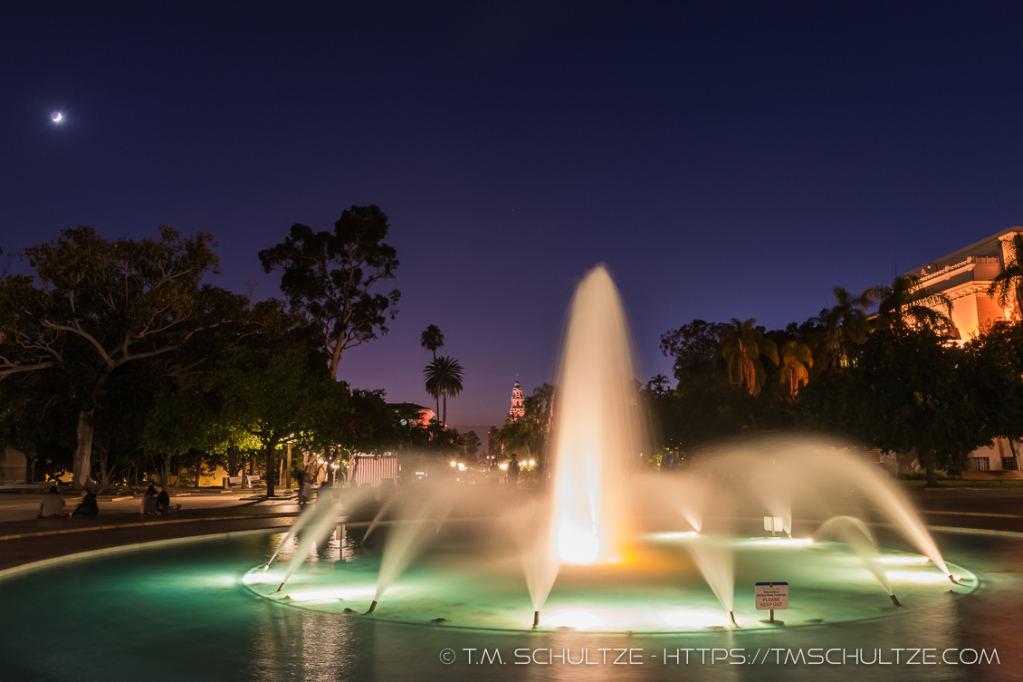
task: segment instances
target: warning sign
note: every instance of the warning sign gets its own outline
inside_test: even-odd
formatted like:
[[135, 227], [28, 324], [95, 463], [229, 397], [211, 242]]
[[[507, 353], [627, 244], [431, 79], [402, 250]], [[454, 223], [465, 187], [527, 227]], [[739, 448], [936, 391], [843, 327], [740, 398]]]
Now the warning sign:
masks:
[[757, 610], [779, 610], [788, 608], [788, 582], [759, 582], [755, 584], [755, 598]]

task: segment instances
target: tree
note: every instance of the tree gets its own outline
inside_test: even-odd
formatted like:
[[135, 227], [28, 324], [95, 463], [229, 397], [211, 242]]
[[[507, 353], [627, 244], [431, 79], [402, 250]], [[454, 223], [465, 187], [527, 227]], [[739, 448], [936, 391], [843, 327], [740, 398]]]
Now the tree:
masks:
[[873, 302], [876, 291], [870, 288], [858, 296], [854, 296], [842, 287], [834, 287], [833, 292], [836, 299], [836, 305], [825, 310], [822, 316], [825, 329], [827, 348], [831, 366], [836, 368], [843, 364], [847, 364], [848, 351], [851, 346], [865, 342], [870, 330], [870, 323], [867, 317], [867, 312]]
[[449, 356], [439, 356], [424, 369], [426, 391], [437, 399], [443, 396], [443, 416], [439, 422], [443, 424], [447, 423], [446, 415], [447, 401], [448, 396], [454, 396], [462, 391], [463, 369], [456, 359]]
[[9, 446], [23, 453], [26, 459], [26, 483], [33, 483], [36, 477], [36, 464], [51, 459], [51, 468], [56, 469], [55, 473], [62, 473], [72, 466], [73, 459], [70, 455], [74, 450], [74, 430], [76, 414], [73, 394], [60, 376], [54, 373], [35, 372], [13, 376], [4, 383], [0, 413], [0, 449]]
[[725, 326], [718, 323], [711, 323], [697, 319], [677, 329], [672, 329], [661, 336], [660, 348], [665, 357], [671, 357], [675, 359], [674, 372], [677, 380], [681, 381], [698, 373], [712, 371], [719, 346], [719, 337]]
[[998, 321], [984, 334], [966, 344], [966, 349], [975, 359], [974, 370], [969, 377], [976, 387], [979, 403], [983, 410], [985, 421], [990, 428], [993, 436], [1007, 439], [1017, 470], [1023, 469], [1018, 441], [1023, 439], [1023, 323]]
[[258, 254], [266, 274], [276, 269], [282, 272], [281, 288], [291, 307], [305, 315], [318, 330], [323, 345], [329, 356], [330, 376], [337, 381], [338, 369], [344, 351], [388, 333], [386, 318], [395, 319], [400, 292], [395, 288], [389, 294], [371, 293], [374, 286], [383, 280], [392, 279], [399, 264], [395, 249], [383, 242], [390, 227], [387, 217], [376, 205], [366, 207], [354, 206], [343, 212], [332, 232], [315, 232], [307, 225], [295, 224], [284, 242]]
[[795, 398], [801, 385], [806, 385], [810, 379], [809, 370], [813, 365], [813, 358], [809, 347], [805, 344], [793, 340], [785, 343], [782, 347], [780, 354], [782, 368], [781, 377], [782, 383], [788, 385], [791, 399]]
[[871, 290], [873, 296], [879, 303], [877, 318], [877, 326], [891, 330], [896, 333], [905, 333], [911, 330], [926, 328], [936, 330], [947, 336], [956, 336], [955, 327], [950, 318], [952, 311], [952, 300], [944, 293], [931, 293], [921, 286], [919, 278], [914, 275], [898, 277], [888, 286], [878, 286]]
[[976, 374], [975, 363], [969, 353], [955, 344], [948, 344], [932, 330], [926, 328], [900, 333], [882, 327], [855, 349], [853, 365], [828, 381], [821, 381], [804, 389], [800, 395], [806, 425], [853, 438], [868, 446], [891, 452], [913, 453], [927, 471], [928, 486], [936, 486], [936, 467], [943, 466], [955, 471], [962, 467], [969, 452], [990, 442], [993, 435], [985, 420], [972, 377]]
[[1003, 309], [1012, 309], [1012, 320], [1017, 321], [1023, 320], [1023, 311], [1021, 307], [1023, 303], [1023, 233], [1016, 232], [1011, 236], [1010, 245], [1011, 254], [1004, 264], [1004, 270], [993, 279], [988, 291], [989, 295], [995, 296], [998, 303]]
[[670, 382], [667, 377], [662, 374], [657, 374], [648, 381], [645, 387], [646, 392], [656, 397], [667, 397], [671, 392]]
[[74, 478], [76, 485], [84, 486], [90, 476], [95, 416], [110, 376], [124, 365], [176, 351], [189, 342], [195, 342], [201, 332], [225, 323], [237, 309], [240, 298], [200, 283], [207, 272], [218, 272], [218, 259], [210, 249], [214, 238], [205, 232], [183, 239], [171, 228], [161, 227], [159, 239], [106, 241], [88, 226], [63, 230], [59, 239], [25, 249], [25, 255], [36, 276], [12, 275], [0, 280], [0, 326], [4, 331], [0, 346], [0, 379], [22, 373], [55, 372], [63, 374], [77, 396], [78, 412]]
[[[444, 345], [444, 338], [443, 333], [437, 325], [430, 324], [424, 331], [421, 336], [421, 346], [426, 349], [432, 352], [434, 361], [437, 359], [436, 350]], [[436, 397], [436, 413], [439, 420], [440, 412], [439, 394]]]
[[779, 362], [776, 343], [764, 336], [764, 328], [755, 326], [756, 320], [751, 318], [743, 322], [733, 317], [723, 328], [720, 333], [720, 353], [728, 365], [729, 383], [735, 386], [742, 386], [752, 395], [758, 395], [763, 384], [764, 373], [761, 356], [765, 357], [772, 361], [776, 366]]
[[258, 440], [264, 452], [266, 467], [267, 497], [274, 496], [275, 449], [293, 435], [309, 428], [311, 409], [323, 395], [323, 382], [332, 381], [320, 373], [316, 358], [293, 347], [274, 352], [269, 350], [257, 351], [245, 345], [234, 349], [219, 372], [219, 390], [223, 401], [222, 418]]

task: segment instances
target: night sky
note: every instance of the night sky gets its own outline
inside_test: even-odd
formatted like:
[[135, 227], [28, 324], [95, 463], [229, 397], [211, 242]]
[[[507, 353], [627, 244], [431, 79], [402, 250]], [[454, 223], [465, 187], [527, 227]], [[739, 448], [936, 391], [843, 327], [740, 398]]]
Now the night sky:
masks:
[[[430, 355], [418, 346], [422, 328], [435, 322], [466, 369], [465, 392], [449, 403], [450, 424], [500, 424], [517, 376], [527, 389], [553, 377], [566, 305], [577, 280], [598, 261], [610, 265], [630, 311], [641, 379], [672, 367], [657, 349], [661, 332], [694, 319], [754, 318], [771, 327], [804, 320], [829, 303], [833, 285], [861, 290], [1023, 220], [1023, 3], [1015, 2], [760, 2], [325, 3], [321, 11], [307, 3], [7, 2], [0, 5], [0, 246], [12, 253], [76, 224], [90, 225], [109, 238], [155, 236], [157, 225], [215, 233], [224, 270], [214, 283], [261, 298], [279, 295], [276, 277], [262, 275], [256, 253], [279, 242], [296, 221], [327, 230], [349, 205], [377, 203], [390, 216], [402, 299], [389, 336], [346, 354], [340, 374], [358, 388], [386, 388], [389, 399], [429, 403], [420, 374]], [[60, 127], [49, 122], [54, 110], [66, 115]]]

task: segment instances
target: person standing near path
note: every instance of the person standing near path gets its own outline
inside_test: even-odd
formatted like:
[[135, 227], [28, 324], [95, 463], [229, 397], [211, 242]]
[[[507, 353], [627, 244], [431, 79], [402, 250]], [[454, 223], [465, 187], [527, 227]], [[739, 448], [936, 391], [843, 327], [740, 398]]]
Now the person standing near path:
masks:
[[510, 461], [508, 465], [508, 483], [513, 486], [516, 486], [520, 471], [520, 465], [517, 459], [517, 454], [513, 453]]

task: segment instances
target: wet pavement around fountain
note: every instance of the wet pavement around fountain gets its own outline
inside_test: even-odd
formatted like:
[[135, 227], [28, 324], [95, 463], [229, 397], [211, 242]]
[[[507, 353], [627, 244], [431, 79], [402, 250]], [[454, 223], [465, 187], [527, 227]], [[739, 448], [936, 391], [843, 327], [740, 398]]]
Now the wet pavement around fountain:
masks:
[[[650, 679], [863, 679], [867, 674], [909, 680], [1014, 679], [1023, 663], [1023, 648], [1018, 641], [1018, 614], [1023, 607], [1023, 539], [948, 533], [935, 535], [947, 560], [977, 573], [979, 589], [952, 598], [948, 582], [923, 586], [926, 599], [906, 594], [904, 610], [892, 607], [879, 587], [863, 592], [830, 583], [831, 595], [799, 596], [800, 578], [793, 582], [790, 610], [778, 614], [789, 623], [806, 622], [812, 609], [849, 609], [846, 597], [873, 601], [857, 608], [877, 614], [872, 619], [797, 627], [717, 629], [662, 635], [613, 635], [544, 628], [537, 632], [499, 632], [458, 629], [455, 622], [430, 626], [386, 622], [390, 606], [386, 596], [374, 617], [352, 616], [313, 605], [256, 598], [244, 575], [270, 558], [281, 534], [257, 530], [253, 534], [192, 541], [91, 558], [0, 578], [4, 631], [0, 639], [0, 680], [110, 680], [144, 678], [151, 680], [255, 680]], [[847, 659], [843, 665], [785, 664], [786, 657], [845, 654], [889, 661], [914, 655], [914, 649], [998, 651], [999, 664], [867, 665]], [[346, 568], [362, 565], [373, 575], [379, 550], [348, 541], [343, 549], [335, 542], [317, 552], [296, 578], [321, 571], [344, 577]], [[446, 590], [462, 594], [462, 603], [445, 598], [447, 611], [488, 609], [485, 592], [471, 582], [475, 570], [479, 586], [488, 584], [482, 566], [466, 566], [467, 574], [449, 575]], [[752, 608], [748, 586], [736, 589], [736, 611], [741, 624], [763, 615]], [[652, 610], [688, 606], [686, 590], [655, 595]], [[395, 585], [395, 602], [403, 589], [415, 592], [428, 560], [423, 560]], [[709, 589], [697, 583], [686, 586], [694, 599], [713, 606]], [[881, 546], [911, 549], [882, 531]], [[502, 663], [479, 662], [485, 648], [489, 657], [499, 650]], [[352, 561], [333, 572], [333, 561], [341, 556]], [[520, 573], [518, 579], [527, 616], [528, 598]], [[451, 648], [455, 661], [447, 666], [440, 659]], [[595, 602], [608, 601], [597, 586], [592, 594]], [[563, 652], [573, 661], [588, 660], [581, 665], [560, 662]], [[351, 601], [364, 609], [366, 597], [357, 595]], [[556, 582], [551, 609], [561, 597]], [[747, 581], [744, 569], [737, 570], [737, 581]]]

